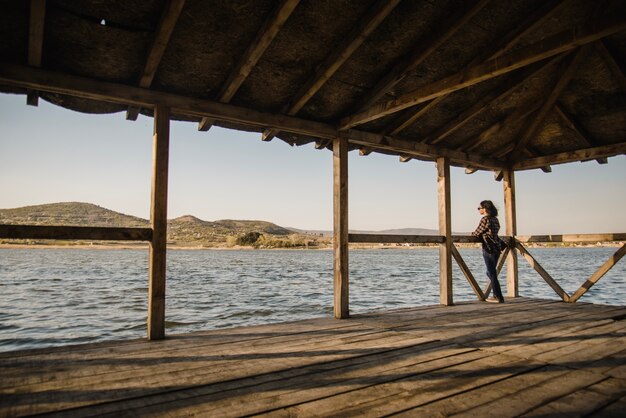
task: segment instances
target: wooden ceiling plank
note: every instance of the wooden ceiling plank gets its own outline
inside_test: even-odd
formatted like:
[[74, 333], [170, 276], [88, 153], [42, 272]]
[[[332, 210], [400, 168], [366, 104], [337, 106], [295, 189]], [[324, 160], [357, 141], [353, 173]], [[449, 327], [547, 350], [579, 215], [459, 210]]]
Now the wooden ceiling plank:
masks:
[[626, 92], [626, 75], [621, 65], [617, 61], [614, 55], [608, 48], [605, 43], [601, 39], [594, 44], [596, 51], [600, 54], [606, 65], [619, 84], [622, 91]]
[[[147, 88], [151, 86], [170, 39], [186, 0], [169, 0], [166, 4], [157, 27], [156, 34], [139, 81], [139, 86], [143, 88]], [[136, 120], [141, 109], [137, 107], [130, 107], [127, 111], [126, 120]]]
[[552, 111], [557, 100], [569, 83], [578, 69], [580, 65], [588, 55], [590, 50], [590, 45], [585, 45], [578, 50], [569, 60], [569, 62], [565, 62], [566, 68], [560, 75], [558, 80], [549, 95], [536, 115], [519, 137], [519, 138], [510, 156], [510, 160], [514, 161], [521, 156], [522, 151], [530, 141], [538, 132], [548, 114]]
[[504, 168], [505, 162], [481, 155], [444, 148], [357, 130], [340, 131], [333, 125], [280, 114], [272, 114], [252, 109], [219, 102], [155, 91], [148, 89], [43, 70], [21, 65], [0, 62], [0, 84], [33, 89], [101, 101], [151, 108], [157, 103], [170, 108], [173, 113], [193, 117], [207, 117], [226, 122], [253, 127], [265, 127], [270, 126], [279, 130], [318, 138], [333, 139], [339, 137], [347, 138], [351, 144], [376, 150], [385, 150], [400, 154], [411, 155], [418, 159], [433, 160], [441, 156], [450, 158], [451, 163], [464, 166], [470, 165], [484, 169]]
[[[550, 60], [546, 60], [543, 64], [532, 71], [519, 74], [508, 83], [492, 91], [465, 111], [460, 114], [454, 119], [424, 139], [422, 142], [431, 144], [435, 144], [440, 142], [450, 135], [455, 132], [493, 103], [505, 98], [511, 94], [530, 79], [549, 66], [558, 62], [564, 57], [561, 55]], [[517, 120], [516, 116], [513, 120]]]
[[[563, 107], [561, 103], [557, 102], [555, 105], [555, 111], [568, 127], [573, 131], [579, 142], [582, 146], [587, 147], [599, 146], [600, 144], [594, 139], [590, 137], [588, 133], [584, 128], [573, 115], [572, 115]], [[606, 164], [607, 162], [605, 158], [601, 158], [596, 160], [600, 164]]]
[[[346, 38], [345, 42], [337, 48], [333, 48], [333, 52], [327, 57], [322, 65], [317, 70], [314, 76], [307, 82], [302, 87], [293, 98], [290, 104], [283, 109], [283, 113], [290, 115], [296, 115], [306, 104], [351, 56], [394, 9], [401, 0], [379, 0], [368, 13], [368, 15], [360, 19], [360, 24], [354, 28]], [[268, 141], [278, 134], [278, 131], [266, 130], [263, 134], [263, 140]]]
[[559, 164], [596, 159], [601, 159], [622, 154], [626, 154], [626, 142], [582, 149], [555, 154], [546, 156], [531, 158], [514, 163], [511, 167], [514, 170], [525, 170], [539, 168], [551, 164]]
[[443, 24], [440, 31], [436, 33], [423, 44], [418, 45], [415, 49], [413, 54], [396, 64], [362, 99], [357, 108], [361, 110], [365, 109], [372, 105], [386, 94], [412, 70], [418, 66], [446, 41], [451, 37], [479, 12], [489, 2], [484, 0], [476, 0], [466, 9], [459, 9], [456, 14], [450, 20], [450, 24]]
[[[241, 86], [266, 50], [275, 38], [300, 2], [300, 0], [283, 0], [266, 20], [254, 39], [250, 44], [238, 64], [234, 67], [224, 85], [219, 95], [219, 101], [225, 103], [229, 102]], [[214, 122], [207, 118], [203, 118], [199, 125], [198, 130], [203, 131], [208, 131]]]
[[[484, 54], [473, 59], [467, 66], [475, 65], [487, 60], [494, 59], [508, 51], [524, 36], [539, 27], [559, 9], [566, 1], [564, 0], [549, 0], [541, 8], [534, 12], [513, 30], [506, 35], [489, 50]], [[402, 122], [391, 129], [386, 130], [389, 134], [396, 135], [414, 123], [431, 109], [435, 107], [448, 96], [446, 95], [439, 97], [428, 103], [427, 108], [421, 109], [410, 117], [406, 117], [400, 118]], [[443, 139], [445, 135], [443, 136], [432, 143], [436, 143]], [[481, 107], [477, 114], [485, 107]], [[467, 118], [464, 122], [469, 121]]]
[[481, 64], [473, 66], [440, 80], [421, 87], [392, 100], [374, 106], [364, 111], [347, 117], [341, 120], [339, 126], [343, 130], [390, 115], [404, 109], [436, 98], [507, 73], [520, 68], [603, 38], [626, 29], [626, 16], [611, 16], [604, 19], [598, 20], [566, 30], [543, 40]]
[[[43, 46], [45, 17], [46, 4], [46, 0], [30, 0], [30, 7], [29, 33], [28, 44], [28, 65], [35, 67], [41, 67]], [[33, 106], [38, 106], [38, 100], [39, 96], [36, 91], [29, 90], [27, 93], [27, 104]]]

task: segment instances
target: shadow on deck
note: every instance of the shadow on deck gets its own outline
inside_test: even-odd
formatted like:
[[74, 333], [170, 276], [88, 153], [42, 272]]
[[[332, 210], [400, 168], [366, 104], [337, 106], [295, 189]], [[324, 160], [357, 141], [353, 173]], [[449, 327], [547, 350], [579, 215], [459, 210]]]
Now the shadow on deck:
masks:
[[518, 298], [501, 305], [476, 302], [462, 303], [452, 307], [432, 306], [354, 316], [349, 320], [320, 319], [171, 336], [163, 341], [131, 340], [0, 354], [0, 416], [18, 416], [44, 413], [62, 416], [192, 416], [244, 416], [262, 414], [277, 416], [380, 416], [394, 414], [413, 416], [532, 416], [575, 415], [620, 416], [626, 409], [626, 306], [610, 306]]

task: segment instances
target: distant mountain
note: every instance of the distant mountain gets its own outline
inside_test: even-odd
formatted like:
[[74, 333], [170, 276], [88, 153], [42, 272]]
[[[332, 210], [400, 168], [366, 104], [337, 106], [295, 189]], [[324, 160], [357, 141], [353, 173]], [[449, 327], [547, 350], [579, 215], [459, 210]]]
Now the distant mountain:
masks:
[[[232, 245], [237, 244], [232, 240], [247, 234], [261, 234], [265, 236], [264, 245], [273, 247], [290, 246], [300, 243], [309, 246], [313, 242], [327, 243], [332, 236], [332, 231], [314, 230], [304, 230], [282, 227], [266, 221], [250, 220], [231, 220], [205, 221], [191, 215], [185, 215], [168, 221], [168, 242], [184, 245], [205, 246], [223, 245], [230, 240]], [[150, 223], [145, 219], [116, 212], [93, 204], [80, 202], [64, 202], [9, 209], [0, 209], [0, 224], [56, 225], [77, 226], [125, 227], [149, 227]], [[367, 231], [351, 230], [350, 233], [363, 233], [401, 235], [438, 235], [438, 230], [418, 228], [404, 228], [378, 231]]]
[[[372, 231], [370, 230], [349, 230], [349, 233], [360, 234], [370, 234], [393, 235], [439, 235], [439, 231], [434, 229], [414, 228], [403, 228], [401, 229], [393, 229]], [[333, 235], [333, 231], [327, 230], [302, 230], [294, 228], [289, 228], [293, 231], [314, 235], [331, 236]]]
[[73, 202], [58, 203], [46, 204], [9, 209], [0, 209], [0, 223], [9, 224], [54, 225], [79, 226], [118, 227], [145, 227], [149, 226], [149, 221], [136, 217], [119, 213], [90, 203]]
[[[116, 212], [93, 204], [80, 202], [64, 202], [9, 209], [0, 209], [0, 224], [56, 225], [75, 226], [125, 227], [149, 227], [150, 223], [148, 220]], [[228, 237], [236, 237], [247, 233], [254, 232], [279, 237], [295, 234], [296, 232], [265, 221], [242, 220], [221, 220], [213, 222], [205, 221], [191, 215], [186, 215], [168, 221], [168, 241], [183, 244], [190, 244], [199, 245], [221, 243], [226, 242]]]

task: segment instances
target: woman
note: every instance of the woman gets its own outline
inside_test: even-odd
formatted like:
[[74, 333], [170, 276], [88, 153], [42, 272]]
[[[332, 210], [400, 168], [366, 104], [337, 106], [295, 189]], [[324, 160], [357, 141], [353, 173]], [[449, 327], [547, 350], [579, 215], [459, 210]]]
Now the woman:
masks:
[[479, 225], [472, 235], [480, 237], [482, 241], [482, 248], [484, 261], [487, 269], [487, 275], [491, 282], [494, 299], [487, 299], [488, 302], [500, 303], [504, 303], [504, 299], [497, 276], [496, 268], [500, 253], [500, 240], [498, 233], [500, 226], [499, 222], [497, 218], [498, 212], [494, 204], [489, 199], [481, 202], [478, 208], [479, 212], [482, 216]]

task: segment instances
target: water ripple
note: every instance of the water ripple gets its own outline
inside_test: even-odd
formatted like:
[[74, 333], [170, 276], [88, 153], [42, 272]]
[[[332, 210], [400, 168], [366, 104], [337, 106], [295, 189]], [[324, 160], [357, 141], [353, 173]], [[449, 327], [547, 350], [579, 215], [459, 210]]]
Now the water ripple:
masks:
[[[0, 351], [31, 348], [114, 339], [145, 338], [148, 298], [148, 253], [144, 250], [41, 249], [0, 249]], [[332, 251], [201, 251], [169, 251], [168, 256], [166, 326], [171, 334], [228, 327], [272, 323], [333, 315]], [[439, 303], [439, 258], [437, 249], [371, 251], [350, 251], [350, 309], [352, 313]], [[531, 253], [570, 295], [614, 252], [614, 248], [531, 249]], [[620, 262], [581, 301], [621, 305], [626, 303], [626, 263]], [[520, 295], [558, 300], [552, 290], [524, 260], [520, 259]], [[483, 262], [479, 250], [460, 249], [463, 258], [481, 284], [486, 285]], [[454, 300], [476, 300], [465, 278], [455, 265], [453, 271]]]

